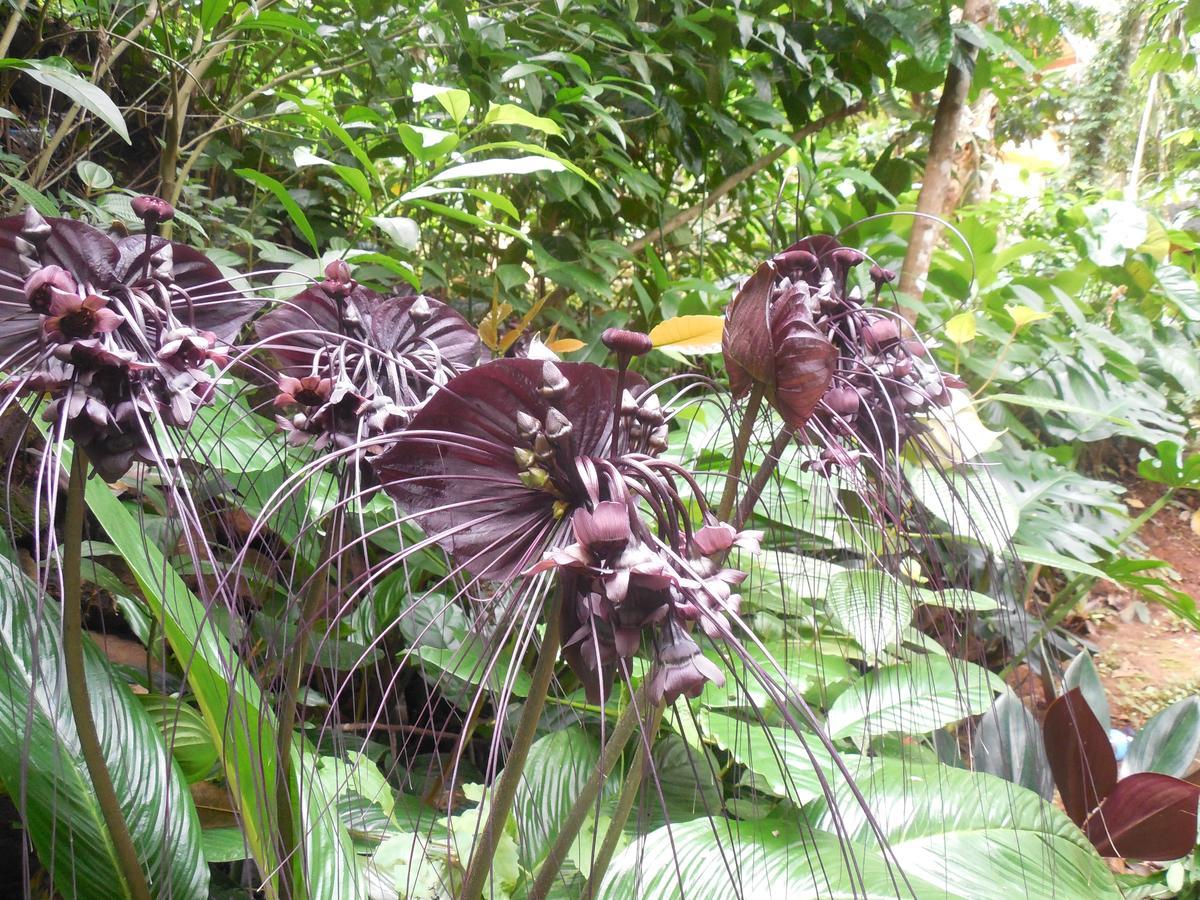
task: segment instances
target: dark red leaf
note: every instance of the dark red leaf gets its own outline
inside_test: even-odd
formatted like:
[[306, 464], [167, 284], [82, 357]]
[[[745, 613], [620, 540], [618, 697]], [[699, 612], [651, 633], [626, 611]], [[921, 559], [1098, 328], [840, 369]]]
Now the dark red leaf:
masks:
[[763, 263], [745, 284], [730, 303], [726, 311], [726, 323], [723, 330], [722, 349], [734, 396], [739, 398], [749, 392], [752, 382], [771, 384], [774, 380], [774, 346], [770, 321], [770, 298], [777, 273], [771, 263]]
[[1197, 811], [1200, 800], [1200, 787], [1178, 778], [1157, 773], [1138, 773], [1121, 780], [1086, 823], [1085, 832], [1102, 856], [1157, 860], [1177, 859], [1190, 853], [1196, 845]]
[[1074, 688], [1055, 700], [1047, 709], [1043, 724], [1044, 740], [1049, 764], [1065, 810], [1075, 823], [1082, 826], [1087, 817], [1113, 790], [1117, 783], [1117, 762], [1107, 733], [1090, 708], [1079, 689]]
[[771, 331], [775, 348], [775, 364], [772, 401], [787, 424], [795, 428], [803, 426], [831, 385], [837, 362], [837, 349], [813, 324], [802, 306], [778, 303], [772, 311]]
[[[376, 350], [401, 357], [408, 348], [432, 344], [436, 347], [443, 363], [452, 368], [464, 368], [478, 362], [481, 347], [477, 334], [467, 321], [452, 308], [436, 300], [425, 298], [431, 316], [418, 331], [410, 311], [418, 296], [412, 294], [387, 297], [357, 285], [346, 298], [360, 312], [366, 342]], [[272, 347], [272, 352], [286, 364], [285, 373], [297, 377], [310, 371], [314, 354], [329, 347], [337, 338], [340, 328], [336, 303], [321, 287], [315, 285], [273, 310], [254, 323], [259, 336], [265, 339], [288, 333], [279, 347]]]

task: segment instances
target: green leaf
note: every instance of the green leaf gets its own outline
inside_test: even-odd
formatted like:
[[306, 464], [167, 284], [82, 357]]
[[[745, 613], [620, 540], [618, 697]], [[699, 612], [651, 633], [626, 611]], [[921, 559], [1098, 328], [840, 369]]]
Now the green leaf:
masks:
[[526, 156], [514, 158], [494, 158], [456, 165], [437, 173], [429, 179], [429, 183], [507, 175], [523, 175], [544, 172], [558, 172], [566, 169], [560, 161], [536, 156]]
[[532, 682], [528, 673], [518, 667], [514, 673], [509, 655], [486, 652], [483, 638], [473, 636], [454, 649], [446, 649], [430, 646], [416, 647], [416, 654], [420, 659], [438, 669], [472, 686], [479, 686], [487, 673], [488, 690], [499, 695], [509, 690], [514, 697], [527, 697]]
[[114, 182], [113, 176], [103, 167], [88, 160], [81, 160], [76, 165], [76, 171], [81, 181], [91, 190], [101, 190], [111, 187]]
[[1047, 800], [1051, 800], [1054, 792], [1053, 781], [1043, 743], [1042, 730], [1036, 719], [1016, 694], [1006, 690], [979, 722], [972, 747], [972, 757], [975, 770], [995, 775], [1032, 791]]
[[974, 401], [977, 407], [989, 402], [999, 402], [1049, 412], [1059, 412], [1107, 421], [1126, 427], [1132, 427], [1133, 423], [1127, 419], [1107, 414], [1101, 411], [1084, 407], [1055, 398], [1021, 394], [1001, 393], [986, 396]]
[[209, 777], [219, 760], [219, 754], [202, 716], [194, 709], [180, 699], [151, 694], [138, 696], [143, 709], [163, 734], [174, 758], [187, 781], [191, 783]]
[[414, 102], [420, 103], [430, 98], [435, 99], [451, 117], [456, 124], [461, 124], [470, 108], [470, 96], [466, 91], [459, 89], [418, 82], [413, 85], [412, 95]]
[[530, 239], [522, 232], [506, 224], [486, 219], [473, 213], [443, 204], [428, 200], [411, 200], [412, 205], [426, 209], [442, 217], [462, 222], [477, 227], [497, 230], [528, 244]]
[[[30, 838], [58, 893], [83, 900], [108, 900], [123, 895], [123, 880], [80, 748], [63, 675], [58, 606], [29, 581], [7, 554], [0, 556], [0, 777], [9, 796], [21, 806]], [[208, 896], [209, 873], [201, 851], [199, 822], [178, 768], [172, 765], [161, 734], [126, 686], [115, 679], [109, 665], [93, 644], [85, 639], [84, 654], [90, 700], [99, 739], [130, 834], [151, 880], [165, 895], [200, 900]]]
[[1101, 579], [1107, 578], [1105, 572], [1089, 564], [1050, 550], [1021, 544], [1017, 544], [1012, 548], [1019, 558], [1026, 562], [1056, 568], [1066, 572], [1089, 575], [1094, 578]]
[[[101, 479], [92, 479], [86, 487], [86, 501], [133, 574], [176, 658], [186, 662], [187, 679], [214, 743], [221, 753], [222, 770], [237, 805], [248, 843], [261, 871], [275, 871], [277, 864], [274, 848], [276, 724], [266, 699], [203, 603], [193, 595], [156, 546], [147, 541], [141, 526]], [[299, 864], [307, 867], [300, 882], [307, 885], [310, 898], [332, 896], [357, 898], [361, 887], [349, 837], [337, 819], [335, 810], [313, 788], [313, 778], [306, 772], [313, 764], [313, 754], [294, 754], [294, 796], [301, 796], [299, 816], [305, 843]]]
[[482, 125], [516, 125], [533, 129], [549, 135], [562, 136], [562, 130], [558, 124], [551, 119], [533, 114], [519, 106], [507, 103], [499, 104], [492, 103], [483, 121]]
[[1110, 710], [1104, 687], [1090, 653], [1085, 650], [1076, 655], [1063, 674], [1063, 692], [1079, 687], [1085, 700], [1106, 732], [1111, 728]]
[[374, 224], [394, 243], [402, 249], [411, 251], [416, 249], [420, 240], [420, 229], [418, 225], [413, 219], [399, 216], [369, 216], [369, 220]]
[[[761, 791], [802, 805], [825, 794], [823, 782], [830, 784], [846, 779], [838, 763], [816, 734], [799, 735], [791, 729], [765, 726], [758, 722], [746, 721], [722, 714], [709, 712], [700, 717], [700, 731], [706, 741], [731, 754], [733, 758], [757, 776], [750, 782]], [[873, 764], [867, 757], [853, 754], [841, 754], [838, 759], [854, 779]]]
[[911, 621], [913, 610], [913, 590], [888, 573], [878, 570], [842, 571], [830, 578], [825, 606], [841, 627], [855, 639], [863, 650], [867, 661], [876, 662], [887, 648], [896, 644], [901, 632]]
[[652, 767], [646, 770], [649, 774], [642, 786], [634, 808], [642, 811], [639, 829], [646, 831], [671, 823], [678, 824], [700, 817], [718, 815], [723, 807], [723, 794], [717, 780], [720, 770], [711, 756], [694, 747], [679, 734], [669, 733], [654, 744], [651, 757]]
[[567, 171], [574, 173], [596, 188], [600, 187], [596, 180], [578, 166], [550, 150], [537, 145], [519, 141], [500, 141], [478, 145], [462, 152], [465, 156], [488, 152], [497, 149], [516, 150], [531, 155], [540, 156], [558, 163]]
[[200, 18], [202, 30], [206, 33], [211, 33], [231, 5], [232, 0], [202, 0]]
[[201, 835], [201, 844], [205, 858], [209, 864], [241, 861], [250, 858], [250, 853], [242, 830], [237, 827], [220, 827], [202, 830]]
[[[796, 639], [782, 641], [765, 641], [761, 650], [755, 643], [746, 647], [745, 652], [755, 664], [762, 667], [771, 683], [779, 685], [784, 678], [791, 690], [812, 702], [820, 702], [825, 692], [853, 678], [854, 670], [844, 657], [826, 651], [824, 642], [807, 642]], [[702, 704], [713, 709], [736, 707], [761, 710], [772, 704], [777, 692], [767, 690], [751, 668], [734, 655], [726, 662], [710, 652], [707, 657], [725, 673], [725, 685], [707, 684], [699, 698]]]
[[1023, 897], [1116, 900], [1121, 896], [1111, 872], [1079, 829], [1059, 810], [1032, 793], [993, 776], [945, 766], [920, 766], [898, 761], [880, 761], [872, 775], [857, 782], [862, 801], [846, 787], [839, 787], [835, 805], [818, 801], [811, 818], [820, 828], [846, 834], [849, 839], [875, 844], [877, 827], [904, 874], [937, 887], [930, 897], [995, 898], [1007, 890]]
[[[876, 848], [859, 845], [843, 846], [837, 836], [802, 827], [793, 818], [780, 815], [750, 821], [719, 818], [702, 818], [661, 828], [634, 842], [614, 858], [598, 893], [599, 900], [618, 900], [685, 897], [689, 900], [728, 900], [733, 897], [826, 900], [897, 897], [898, 889], [893, 873]], [[920, 896], [934, 896], [927, 885], [913, 883]]]
[[851, 737], [860, 745], [875, 736], [893, 733], [920, 735], [960, 721], [968, 716], [982, 714], [991, 708], [994, 694], [1005, 689], [1002, 683], [994, 674], [979, 666], [938, 656], [916, 657], [908, 663], [882, 667], [867, 674], [838, 696], [829, 711], [826, 727], [831, 738]]
[[316, 255], [320, 255], [315, 234], [306, 216], [300, 207], [288, 192], [285, 186], [274, 178], [256, 170], [245, 168], [234, 170], [236, 174], [269, 191], [276, 197], [300, 232], [306, 238]]
[[33, 60], [5, 59], [0, 61], [0, 67], [16, 67], [38, 82], [67, 96], [71, 101], [100, 119], [128, 144], [132, 143], [120, 110], [104, 91], [73, 71], [65, 60], [59, 66], [45, 59]]
[[[532, 872], [548, 852], [571, 811], [579, 793], [598, 763], [600, 756], [600, 742], [585, 728], [571, 727], [550, 734], [537, 740], [530, 749], [523, 775], [518, 787], [513, 809], [520, 838], [520, 856], [523, 867]], [[619, 779], [613, 777], [605, 783], [605, 793], [611, 799], [618, 789]]]
[[62, 214], [57, 205], [53, 200], [27, 183], [3, 173], [0, 173], [0, 178], [4, 179], [23, 200], [44, 216], [61, 216]]
[[1200, 697], [1192, 696], [1176, 702], [1150, 719], [1134, 737], [1122, 767], [1131, 774], [1139, 772], [1156, 772], [1181, 778], [1191, 772], [1200, 749]]
[[954, 535], [974, 540], [997, 553], [1005, 553], [1020, 520], [1018, 510], [1006, 491], [984, 472], [942, 472], [925, 467], [910, 466], [906, 469], [910, 486], [915, 496], [930, 512], [947, 525]]
[[428, 162], [446, 155], [453, 151], [459, 142], [459, 137], [454, 133], [438, 129], [400, 123], [397, 130], [404, 147], [419, 161]]

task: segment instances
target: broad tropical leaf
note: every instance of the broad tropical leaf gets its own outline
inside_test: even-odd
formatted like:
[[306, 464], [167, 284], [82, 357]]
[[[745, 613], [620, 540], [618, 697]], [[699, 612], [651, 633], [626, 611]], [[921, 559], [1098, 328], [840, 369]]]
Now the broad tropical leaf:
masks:
[[1003, 689], [1003, 683], [989, 671], [971, 663], [953, 662], [942, 656], [916, 657], [907, 663], [879, 668], [865, 676], [840, 695], [829, 711], [827, 725], [831, 738], [850, 737], [861, 743], [872, 737], [890, 733], [923, 734], [985, 712], [991, 707], [994, 694]]
[[870, 777], [857, 781], [869, 815], [848, 787], [839, 788], [834, 813], [822, 800], [813, 805], [813, 821], [832, 832], [836, 822], [855, 840], [874, 841], [876, 826], [882, 832], [889, 850], [907, 876], [933, 886], [932, 897], [993, 898], [1004, 892], [1027, 898], [1084, 898], [1102, 900], [1121, 897], [1111, 872], [1082, 833], [1063, 814], [1035, 794], [994, 776], [946, 766], [922, 766], [900, 761], [881, 761]]
[[[785, 817], [773, 816], [752, 821], [702, 817], [681, 825], [666, 826], [631, 844], [613, 860], [599, 892], [600, 900], [617, 900], [686, 897], [690, 900], [728, 900], [732, 897], [761, 897], [782, 900], [837, 900], [841, 898], [892, 898], [914, 894], [933, 896], [928, 886], [912, 878], [906, 886], [901, 873], [886, 863], [877, 849], [861, 845], [842, 846], [835, 835], [808, 829]], [[853, 856], [854, 868], [849, 867], [846, 856]]]
[[[120, 895], [123, 878], [79, 745], [66, 688], [60, 640], [61, 624], [57, 606], [49, 598], [38, 604], [36, 589], [7, 555], [0, 555], [0, 777], [8, 794], [19, 806], [41, 863], [50, 872], [56, 892], [80, 900], [111, 900]], [[172, 763], [161, 733], [125, 685], [117, 681], [100, 652], [87, 640], [84, 657], [91, 703], [101, 746], [135, 846], [146, 867], [150, 884], [161, 896], [201, 900], [208, 896], [209, 871], [201, 849], [199, 822], [177, 765]]]

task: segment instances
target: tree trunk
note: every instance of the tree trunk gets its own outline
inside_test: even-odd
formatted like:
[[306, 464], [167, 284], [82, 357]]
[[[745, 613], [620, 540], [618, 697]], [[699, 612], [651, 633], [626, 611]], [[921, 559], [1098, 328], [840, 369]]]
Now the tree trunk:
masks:
[[[971, 81], [977, 49], [972, 45], [959, 41], [949, 67], [943, 90], [935, 115], [926, 165], [917, 204], [917, 215], [914, 220], [899, 283], [899, 290], [903, 294], [918, 298], [922, 295], [934, 247], [941, 230], [936, 219], [944, 214], [947, 195], [951, 185], [959, 126]], [[984, 26], [995, 17], [995, 0], [964, 0], [962, 20]]]

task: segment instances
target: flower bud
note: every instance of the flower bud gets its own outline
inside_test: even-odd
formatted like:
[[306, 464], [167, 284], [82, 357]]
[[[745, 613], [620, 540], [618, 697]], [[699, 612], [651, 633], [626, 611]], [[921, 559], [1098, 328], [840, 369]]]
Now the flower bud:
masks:
[[25, 296], [31, 310], [40, 314], [48, 313], [57, 295], [74, 295], [77, 289], [75, 280], [70, 273], [56, 265], [48, 265], [34, 271], [27, 280], [24, 287]]
[[556, 399], [562, 396], [569, 387], [569, 383], [559, 368], [550, 361], [544, 361], [542, 369], [543, 384], [539, 388], [539, 393], [548, 399]]
[[876, 319], [864, 328], [862, 334], [867, 346], [873, 350], [883, 349], [897, 342], [900, 338], [900, 326], [893, 318]]
[[30, 205], [25, 211], [19, 236], [34, 245], [38, 245], [45, 241], [51, 233], [51, 227], [47, 220]]
[[558, 441], [570, 435], [572, 430], [572, 423], [558, 410], [551, 406], [546, 415], [545, 424], [547, 437], [553, 441]]
[[518, 411], [516, 417], [516, 424], [518, 432], [521, 438], [528, 441], [532, 441], [534, 437], [542, 432], [542, 425], [535, 417], [523, 411]]
[[861, 400], [858, 391], [847, 387], [836, 387], [828, 390], [823, 400], [831, 411], [840, 416], [847, 417], [857, 413]]
[[175, 216], [175, 209], [168, 201], [152, 195], [143, 195], [135, 198], [130, 202], [134, 214], [144, 222], [148, 229], [160, 223], [171, 221]]
[[601, 336], [602, 343], [613, 352], [623, 356], [632, 357], [646, 355], [653, 347], [653, 343], [649, 335], [641, 332], [612, 328], [608, 328]]
[[423, 325], [433, 317], [433, 310], [429, 303], [427, 298], [423, 295], [417, 295], [409, 309], [409, 314], [412, 320], [419, 326]]
[[882, 287], [882, 285], [892, 283], [897, 277], [895, 272], [891, 270], [875, 264], [870, 268], [870, 278], [877, 287]]

